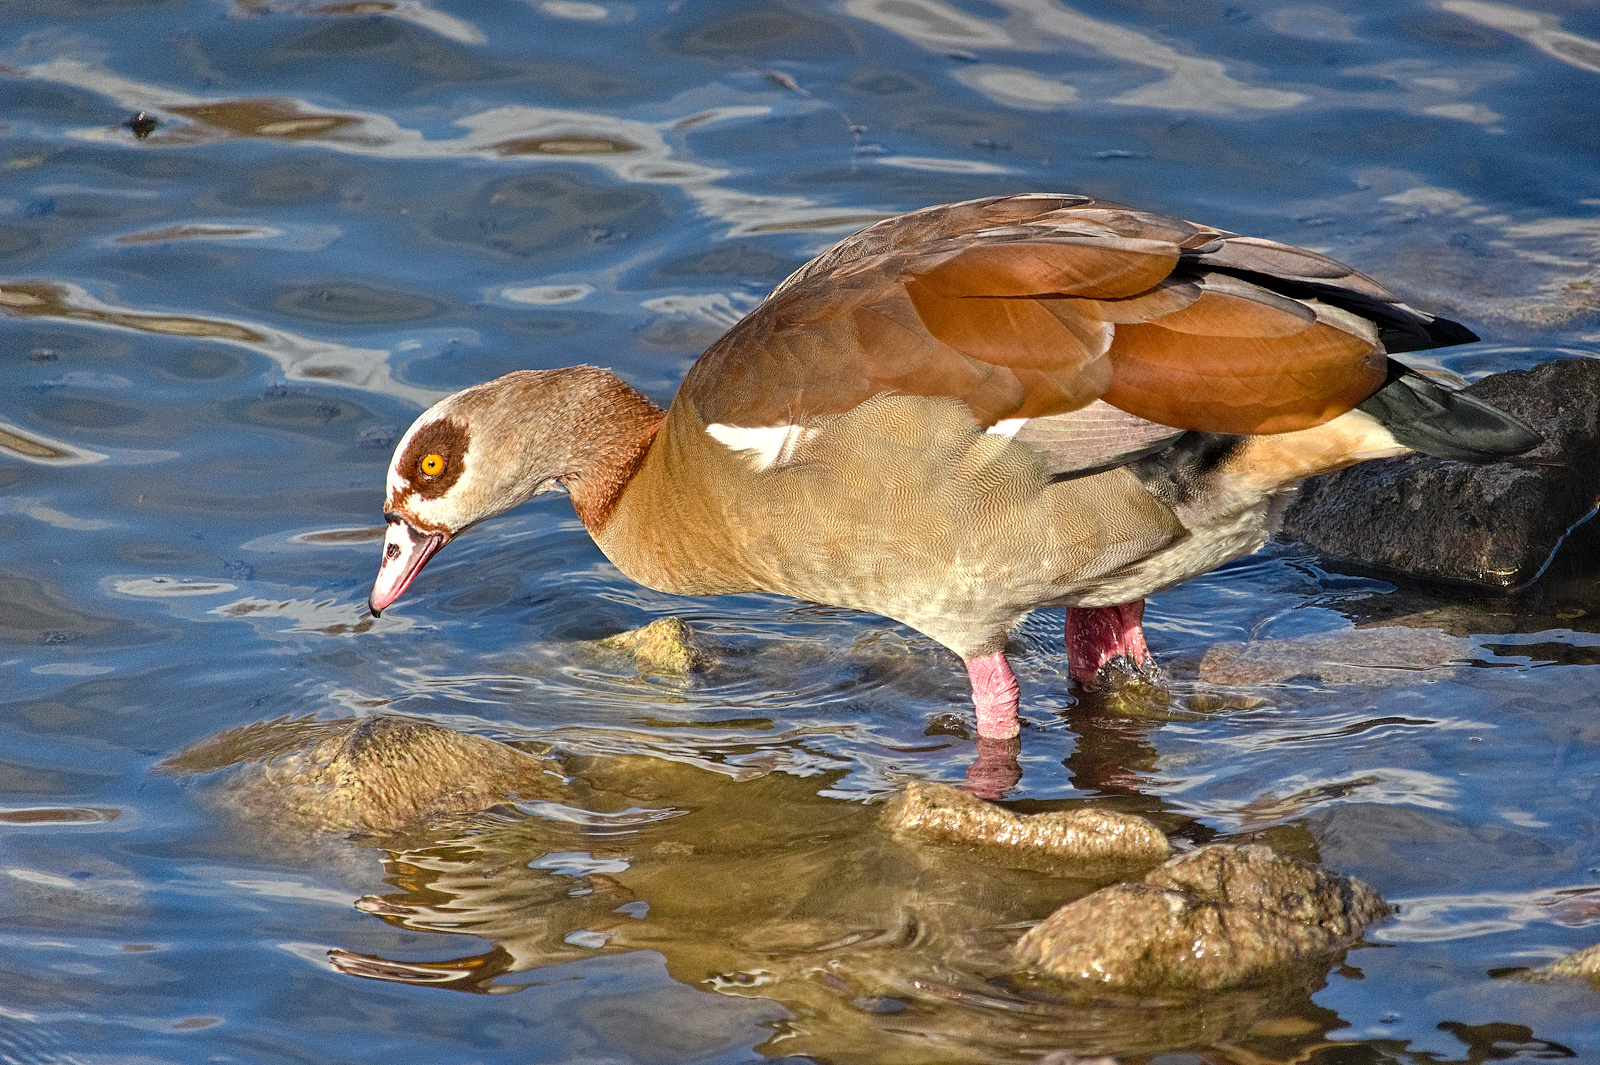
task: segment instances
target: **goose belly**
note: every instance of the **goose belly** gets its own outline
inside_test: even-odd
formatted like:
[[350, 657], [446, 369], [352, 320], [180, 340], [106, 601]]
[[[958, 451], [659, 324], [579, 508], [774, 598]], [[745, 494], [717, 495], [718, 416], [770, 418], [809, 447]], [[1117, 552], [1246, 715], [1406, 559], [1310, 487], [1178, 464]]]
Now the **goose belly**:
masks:
[[1181, 507], [1176, 510], [1189, 535], [1096, 582], [1075, 598], [1070, 605], [1089, 607], [1114, 606], [1143, 599], [1208, 572], [1232, 560], [1259, 550], [1281, 526], [1283, 515], [1296, 490], [1291, 488], [1268, 495], [1236, 500], [1234, 506], [1202, 514], [1188, 513]]

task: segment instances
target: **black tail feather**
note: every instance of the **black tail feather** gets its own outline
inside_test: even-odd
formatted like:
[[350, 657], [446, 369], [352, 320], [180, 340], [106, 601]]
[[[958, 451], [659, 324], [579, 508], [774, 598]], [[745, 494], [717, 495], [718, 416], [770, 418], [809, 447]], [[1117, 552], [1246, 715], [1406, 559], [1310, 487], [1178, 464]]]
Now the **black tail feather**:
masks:
[[1290, 279], [1248, 270], [1216, 266], [1207, 262], [1207, 270], [1237, 277], [1295, 299], [1313, 299], [1339, 307], [1372, 321], [1377, 327], [1385, 351], [1391, 354], [1471, 343], [1481, 338], [1459, 322], [1425, 313], [1393, 300], [1388, 300], [1332, 282], [1322, 283], [1306, 279]]
[[1464, 392], [1450, 389], [1414, 372], [1395, 360], [1389, 360], [1387, 381], [1384, 386], [1357, 407], [1380, 420], [1398, 442], [1433, 457], [1483, 463], [1503, 460], [1529, 451], [1541, 444], [1544, 438], [1520, 420]]

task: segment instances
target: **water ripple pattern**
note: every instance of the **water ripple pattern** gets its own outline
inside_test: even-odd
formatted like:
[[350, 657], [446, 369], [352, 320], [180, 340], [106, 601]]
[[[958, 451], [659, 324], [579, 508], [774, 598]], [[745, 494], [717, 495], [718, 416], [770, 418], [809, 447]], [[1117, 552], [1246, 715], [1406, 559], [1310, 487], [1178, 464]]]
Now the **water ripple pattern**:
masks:
[[[1400, 911], [1309, 982], [1251, 987], [1193, 1002], [1083, 998], [1019, 973], [1009, 947], [1026, 928], [1099, 884], [906, 843], [884, 831], [882, 806], [913, 780], [961, 781], [975, 749], [960, 662], [885, 619], [760, 595], [684, 600], [632, 585], [600, 554], [562, 496], [546, 496], [466, 532], [378, 619], [365, 609], [383, 538], [383, 476], [396, 441], [442, 395], [518, 368], [603, 364], [666, 404], [693, 360], [802, 262], [858, 227], [927, 204], [1029, 190], [1081, 192], [1325, 251], [1486, 338], [1412, 359], [1456, 383], [1559, 358], [1600, 358], [1600, 7], [1529, 0], [1249, 0], [1137, 6], [1092, 0], [525, 0], [175, 0], [154, 6], [11, 0], [0, 22], [0, 922], [0, 1058], [19, 1061], [736, 1062], [1336, 1061], [1600, 1060], [1600, 996], [1589, 985], [1508, 978], [1600, 940], [1600, 558], [1592, 521], [1573, 530], [1532, 593], [1499, 599], [1350, 571], [1286, 542], [1153, 598], [1145, 619], [1167, 686], [1092, 695], [1067, 680], [1059, 611], [1030, 617], [1013, 635], [1024, 700], [1019, 811], [1109, 807], [1152, 817], [1178, 846], [1253, 841], [1373, 883]], [[399, 834], [327, 819], [332, 786], [291, 801], [283, 785], [351, 726], [386, 714], [506, 745], [518, 785]], [[704, 659], [676, 673], [599, 641], [666, 616], [690, 626]]]

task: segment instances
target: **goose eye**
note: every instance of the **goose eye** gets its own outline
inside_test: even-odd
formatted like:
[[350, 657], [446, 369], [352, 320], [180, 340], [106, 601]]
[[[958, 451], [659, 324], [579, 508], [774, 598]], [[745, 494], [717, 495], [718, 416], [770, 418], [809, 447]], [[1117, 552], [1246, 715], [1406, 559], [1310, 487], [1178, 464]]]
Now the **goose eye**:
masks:
[[419, 468], [424, 477], [431, 479], [437, 477], [444, 472], [446, 464], [443, 456], [437, 453], [430, 453], [420, 461]]

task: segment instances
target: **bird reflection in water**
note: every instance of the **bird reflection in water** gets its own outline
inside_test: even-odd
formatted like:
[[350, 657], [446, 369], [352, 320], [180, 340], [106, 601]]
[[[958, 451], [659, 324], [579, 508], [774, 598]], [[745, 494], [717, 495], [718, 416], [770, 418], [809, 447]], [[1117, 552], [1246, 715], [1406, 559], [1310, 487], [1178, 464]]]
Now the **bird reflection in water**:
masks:
[[[1011, 950], [1021, 932], [1062, 905], [1120, 877], [1115, 873], [1008, 868], [992, 854], [899, 839], [885, 824], [882, 806], [824, 797], [845, 771], [808, 777], [776, 772], [741, 780], [679, 761], [631, 754], [601, 756], [556, 752], [530, 757], [520, 794], [495, 801], [493, 780], [471, 791], [482, 812], [440, 814], [396, 827], [370, 811], [311, 800], [333, 780], [328, 760], [307, 750], [354, 752], [436, 726], [391, 726], [366, 722], [284, 722], [227, 733], [168, 765], [175, 772], [206, 772], [244, 763], [211, 794], [217, 806], [253, 824], [230, 835], [258, 846], [299, 847], [294, 835], [313, 835], [380, 855], [390, 892], [362, 897], [357, 907], [402, 929], [472, 936], [475, 947], [457, 956], [419, 960], [414, 940], [397, 952], [332, 950], [328, 957], [339, 971], [365, 978], [495, 995], [525, 991], [586, 972], [569, 966], [607, 954], [659, 959], [678, 986], [718, 994], [651, 1022], [664, 1030], [700, 1025], [708, 1011], [731, 1011], [774, 1030], [766, 1049], [842, 1062], [963, 1061], [1036, 1056], [1061, 1047], [1080, 1054], [1153, 1054], [1200, 1045], [1228, 1045], [1280, 1060], [1318, 1045], [1343, 1021], [1309, 1000], [1325, 979], [1325, 966], [1258, 986], [1209, 995], [1203, 1012], [1179, 996], [1124, 997], [1079, 991], [1023, 973]], [[1128, 798], [1154, 759], [1139, 722], [1085, 716], [1078, 720], [1080, 751], [1069, 765], [1078, 783]], [[427, 808], [422, 782], [409, 780], [366, 791], [403, 797], [407, 811]], [[1171, 835], [1196, 831], [1152, 802], [1150, 811]], [[1082, 799], [1026, 803], [1030, 810], [1083, 807]], [[337, 824], [318, 823], [323, 811], [346, 810]], [[582, 747], [582, 736], [563, 731], [564, 748]], [[475, 737], [470, 743], [512, 750]]]

